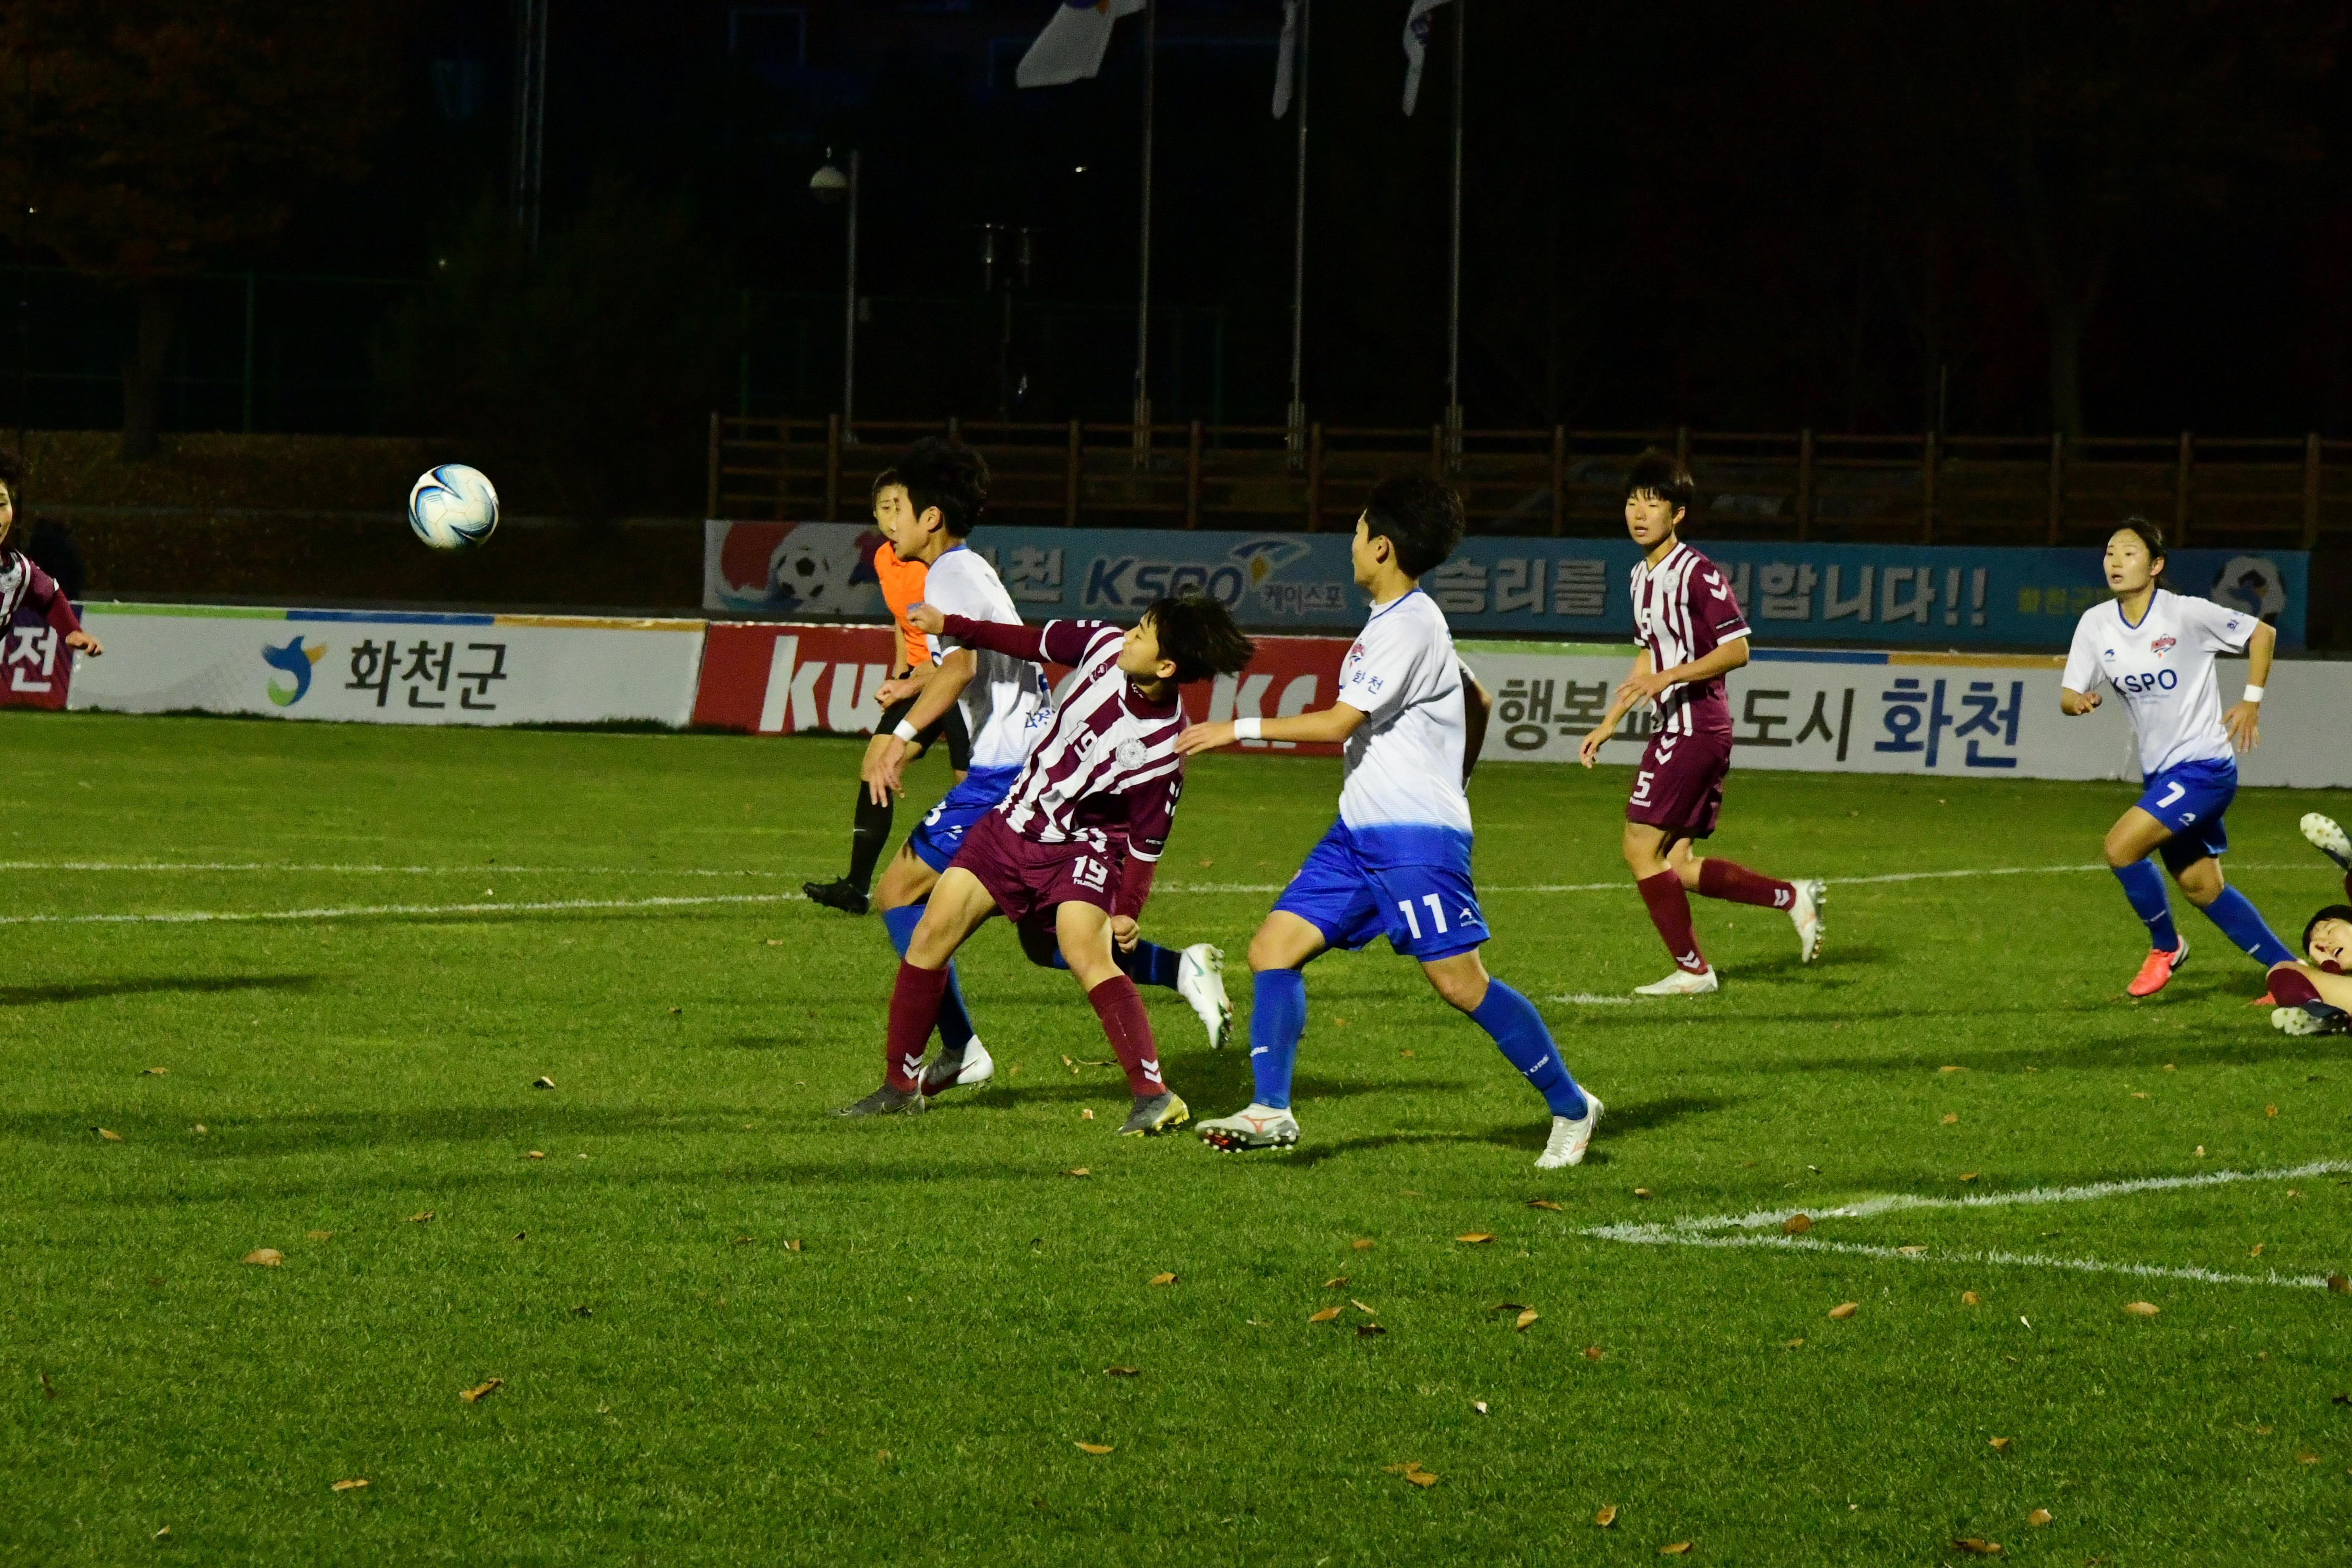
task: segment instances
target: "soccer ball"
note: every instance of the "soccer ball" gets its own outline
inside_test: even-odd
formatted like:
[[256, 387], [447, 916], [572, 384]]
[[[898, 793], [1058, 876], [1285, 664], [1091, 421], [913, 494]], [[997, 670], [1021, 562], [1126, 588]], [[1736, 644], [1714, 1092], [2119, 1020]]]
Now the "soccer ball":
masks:
[[415, 534], [429, 547], [447, 551], [469, 549], [486, 541], [498, 524], [498, 496], [489, 479], [477, 469], [461, 464], [443, 464], [421, 475], [412, 488], [408, 501], [408, 520]]
[[771, 557], [770, 576], [774, 596], [782, 609], [821, 614], [835, 612], [846, 596], [841, 573], [834, 557], [819, 542], [796, 541], [787, 536]]

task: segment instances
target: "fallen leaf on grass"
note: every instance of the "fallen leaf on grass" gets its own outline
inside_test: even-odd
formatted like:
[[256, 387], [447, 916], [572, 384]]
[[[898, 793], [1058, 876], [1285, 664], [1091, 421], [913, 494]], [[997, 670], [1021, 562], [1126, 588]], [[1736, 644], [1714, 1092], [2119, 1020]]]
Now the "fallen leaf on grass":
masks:
[[1963, 1183], [1973, 1183], [1979, 1179], [1980, 1173], [1975, 1172], [1963, 1173], [1958, 1179]]
[[1114, 1446], [1077, 1442], [1073, 1445], [1083, 1452], [1096, 1457], [1106, 1456], [1114, 1451]]
[[1172, 1270], [1153, 1275], [1147, 1282], [1151, 1286], [1168, 1286], [1176, 1282], [1178, 1277]]
[[2305, 1465], [2315, 1465], [2318, 1461], [2319, 1456], [2313, 1452], [2301, 1452], [2296, 1456], [2297, 1463]]
[[[168, 1072], [168, 1068], [158, 1066], [142, 1069], [141, 1076], [165, 1076]], [[2275, 1108], [2273, 1108], [2273, 1114], [2275, 1114]]]
[[550, 1077], [542, 1076], [532, 1080], [530, 1087], [536, 1089], [552, 1089], [556, 1088], [554, 1080]]
[[1828, 1317], [1833, 1320], [1842, 1320], [1851, 1318], [1858, 1311], [1859, 1303], [1855, 1301], [1845, 1301], [1835, 1306], [1828, 1311]]
[[1895, 1250], [1900, 1254], [1908, 1257], [1922, 1257], [1927, 1249], [1924, 1245], [1909, 1244], [1898, 1247]]
[[1094, 1120], [1093, 1110], [1089, 1108], [1082, 1108], [1080, 1113], [1081, 1119], [1089, 1121]]
[[1115, 1365], [1105, 1368], [1106, 1375], [1116, 1377], [1130, 1378], [1139, 1376], [1139, 1369], [1134, 1367]]
[[1793, 1350], [1803, 1346], [1805, 1341], [1801, 1336], [1786, 1342], [1785, 1348]]
[[2150, 1098], [2147, 1091], [2132, 1091], [2131, 1097], [2145, 1100]]
[[1514, 1321], [1514, 1331], [1524, 1331], [1539, 1319], [1539, 1313], [1532, 1308], [1528, 1308], [1517, 1313]]
[[1090, 1168], [1085, 1167], [1075, 1167], [1067, 1169], [1064, 1173], [1072, 1177], [1084, 1178], [1091, 1175]]
[[2193, 1151], [2195, 1156], [2201, 1158], [2205, 1156], [2206, 1152], [2202, 1144], [2198, 1144]]
[[1383, 1466], [1385, 1473], [1401, 1475], [1411, 1483], [1424, 1488], [1434, 1485], [1439, 1478], [1435, 1473], [1426, 1470], [1418, 1460]]
[[1369, 1317], [1377, 1315], [1376, 1311], [1360, 1300], [1349, 1298], [1349, 1304], [1353, 1306], [1360, 1312]]
[[459, 1397], [465, 1402], [471, 1404], [477, 1403], [495, 1393], [503, 1385], [503, 1379], [493, 1377], [472, 1388], [460, 1391]]
[[1980, 1305], [1980, 1297], [1973, 1290], [1963, 1291], [1961, 1298], [1962, 1304], [1969, 1306]]
[[1603, 1358], [1605, 1353], [1601, 1348], [1596, 1345], [1585, 1347], [1581, 1353], [1587, 1360], [1596, 1362]]
[[435, 1211], [428, 1210], [408, 1216], [408, 1223], [419, 1224], [430, 1222], [435, 1218]]
[[1383, 1335], [1389, 1332], [1386, 1327], [1376, 1323], [1356, 1325], [1355, 1331], [1359, 1337], [1369, 1337]]
[[331, 1490], [336, 1492], [342, 1492], [369, 1487], [371, 1483], [366, 1478], [354, 1478], [343, 1479], [331, 1484]]
[[1648, 1200], [1654, 1196], [1652, 1190], [1645, 1187], [1637, 1187], [1633, 1190], [1633, 1195], [1638, 1200]]
[[2326, 1288], [2330, 1292], [2338, 1293], [2352, 1292], [2352, 1279], [2348, 1279], [2344, 1275], [2332, 1273], [2327, 1277]]
[[1332, 1278], [1324, 1282], [1323, 1288], [1327, 1289], [1338, 1289], [1348, 1283], [1349, 1277], [1344, 1275]]
[[1562, 1205], [1550, 1200], [1538, 1198], [1527, 1201], [1526, 1206], [1536, 1209], [1556, 1212], [1562, 1212]]
[[2279, 1114], [2277, 1106], [2273, 1104], [2265, 1105], [2265, 1116], [2271, 1118], [2276, 1118]]
[[50, 1377], [44, 1369], [38, 1373], [45, 1398], [55, 1401], [58, 1396]]
[[1939, 1068], [1939, 1073], [1956, 1073], [1967, 1070], [1962, 1067], [1956, 1065], [1947, 1065]]
[[740, 1246], [751, 1245], [754, 1243], [755, 1238], [750, 1236], [743, 1236], [733, 1238], [731, 1245]]
[[1307, 1321], [1311, 1323], [1324, 1323], [1335, 1321], [1341, 1315], [1343, 1309], [1336, 1306], [1321, 1310], [1310, 1315]]
[[1999, 1543], [1978, 1538], [1955, 1538], [1950, 1543], [1953, 1549], [1969, 1554], [1990, 1556], [2005, 1554], [2003, 1547]]
[[1491, 1243], [1495, 1238], [1491, 1233], [1474, 1232], [1458, 1235], [1455, 1238], [1458, 1243], [1475, 1245]]
[[524, 1157], [532, 1160], [543, 1160], [547, 1157], [544, 1152], [533, 1150], [527, 1152]]
[[1489, 1415], [1489, 1408], [1486, 1401], [1480, 1400], [1471, 1402], [1471, 1406], [1475, 1412], [1484, 1416]]
[[1948, 1126], [1956, 1124], [1959, 1119], [1957, 1113], [1946, 1113], [1941, 1119], [1941, 1124]]
[[206, 1125], [199, 1123], [193, 1126], [191, 1131], [193, 1135], [203, 1136], [207, 1134], [208, 1131]]
[[1372, 1249], [1374, 1243], [1372, 1239], [1368, 1237], [1355, 1239], [1351, 1244], [1352, 1250], [1361, 1251]]
[[787, 1250], [795, 1253], [799, 1253], [804, 1251], [804, 1242], [799, 1238], [789, 1238], [783, 1244]]
[[109, 1142], [121, 1142], [124, 1141], [121, 1134], [101, 1127], [94, 1127], [90, 1130], [103, 1140]]
[[1603, 1505], [1596, 1513], [1593, 1521], [1596, 1526], [1604, 1529], [1612, 1528], [1618, 1517], [1619, 1510], [1616, 1505]]
[[308, 1239], [318, 1241], [323, 1241], [331, 1238], [334, 1233], [329, 1230], [320, 1229], [314, 1229], [308, 1232]]
[[1812, 1222], [1808, 1215], [1801, 1213], [1790, 1215], [1783, 1223], [1781, 1229], [1785, 1235], [1799, 1235], [1809, 1231], [1812, 1226]]
[[2009, 1452], [2012, 1445], [2012, 1439], [2002, 1436], [1996, 1436], [1989, 1439], [1989, 1445], [1995, 1452], [2005, 1454]]
[[781, 947], [786, 944], [783, 939], [770, 938], [765, 940], [765, 945], [772, 947]]
[[1663, 1556], [1671, 1555], [1678, 1556], [1689, 1554], [1693, 1550], [1695, 1544], [1687, 1540], [1668, 1544], [1660, 1548], [1658, 1553]]
[[170, 1526], [165, 1526], [159, 1529], [151, 1539], [159, 1542], [165, 1542], [172, 1539]]
[[1412, 1058], [1415, 1057], [1415, 1052], [1409, 1048], [1401, 1048], [1400, 1057], [1405, 1058]]
[[575, 1305], [571, 1310], [574, 1316], [583, 1319], [591, 1318], [593, 1314], [592, 1307], [586, 1303], [581, 1303]]
[[2266, 1244], [2257, 1243], [2250, 1249], [2249, 1258], [2257, 1258], [2261, 1256]]
[[261, 1247], [248, 1253], [240, 1260], [247, 1264], [268, 1267], [277, 1267], [283, 1263], [284, 1255], [278, 1248]]
[[2046, 1526], [2052, 1522], [2053, 1516], [2048, 1510], [2037, 1508], [2026, 1516], [2029, 1525], [2037, 1528]]
[[2158, 1314], [2160, 1309], [2152, 1303], [2145, 1301], [2134, 1301], [2126, 1304], [2123, 1310], [2128, 1313], [2146, 1318], [2151, 1318]]

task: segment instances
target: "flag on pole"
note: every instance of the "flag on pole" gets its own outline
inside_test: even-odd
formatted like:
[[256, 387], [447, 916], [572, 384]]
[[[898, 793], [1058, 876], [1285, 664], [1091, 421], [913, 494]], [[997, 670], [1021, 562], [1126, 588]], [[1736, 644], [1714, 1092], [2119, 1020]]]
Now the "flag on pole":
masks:
[[1425, 60], [1426, 48], [1431, 28], [1430, 13], [1449, 0], [1412, 0], [1403, 35], [1403, 47], [1408, 62], [1402, 101], [1403, 113], [1409, 117], [1414, 112]]
[[1016, 68], [1016, 84], [1021, 88], [1061, 85], [1094, 77], [1099, 72], [1117, 19], [1143, 11], [1147, 0], [1063, 0]]
[[1273, 118], [1281, 119], [1286, 115], [1293, 93], [1299, 0], [1284, 0], [1283, 19], [1277, 55], [1277, 68], [1273, 91], [1272, 112]]

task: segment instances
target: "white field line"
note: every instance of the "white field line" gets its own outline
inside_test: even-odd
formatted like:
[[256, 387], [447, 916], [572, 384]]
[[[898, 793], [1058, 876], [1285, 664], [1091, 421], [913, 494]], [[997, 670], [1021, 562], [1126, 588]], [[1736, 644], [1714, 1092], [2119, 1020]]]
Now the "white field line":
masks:
[[1631, 996], [1584, 993], [1554, 994], [1546, 999], [1556, 1003], [1586, 1005], [1631, 1005], [1633, 1000]]
[[1823, 1209], [1789, 1208], [1644, 1224], [1623, 1224], [1589, 1227], [1581, 1233], [1594, 1238], [1639, 1245], [1695, 1247], [1715, 1248], [1760, 1247], [1834, 1253], [1907, 1262], [1937, 1261], [2042, 1268], [2192, 1281], [2326, 1289], [2324, 1275], [2229, 1274], [2196, 1268], [2179, 1268], [1992, 1251], [1950, 1251], [1922, 1247], [1918, 1251], [1779, 1234], [1725, 1235], [1727, 1231], [1774, 1230], [1800, 1212], [1813, 1219], [1862, 1218], [1898, 1212], [1976, 1209], [2086, 1202], [2142, 1193], [2189, 1190], [2255, 1181], [2282, 1181], [2352, 1173], [2352, 1161], [2319, 1161], [2294, 1167], [2258, 1172], [2224, 1171], [1947, 1197], [1887, 1194]]
[[793, 893], [656, 897], [630, 900], [570, 900], [505, 902], [472, 902], [443, 905], [404, 904], [331, 907], [268, 911], [198, 910], [138, 913], [0, 915], [0, 925], [158, 924], [238, 923], [355, 919], [638, 910], [719, 905], [747, 905], [804, 901], [803, 895]]

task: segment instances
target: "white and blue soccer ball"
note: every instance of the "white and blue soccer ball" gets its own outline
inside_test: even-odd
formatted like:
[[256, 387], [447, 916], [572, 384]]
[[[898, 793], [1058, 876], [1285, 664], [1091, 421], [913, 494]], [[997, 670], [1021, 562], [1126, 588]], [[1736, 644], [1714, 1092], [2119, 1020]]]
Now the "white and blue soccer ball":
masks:
[[498, 496], [489, 479], [478, 470], [462, 464], [443, 464], [421, 474], [410, 491], [407, 516], [413, 531], [424, 543], [439, 551], [468, 550], [485, 542], [496, 528], [499, 515]]

